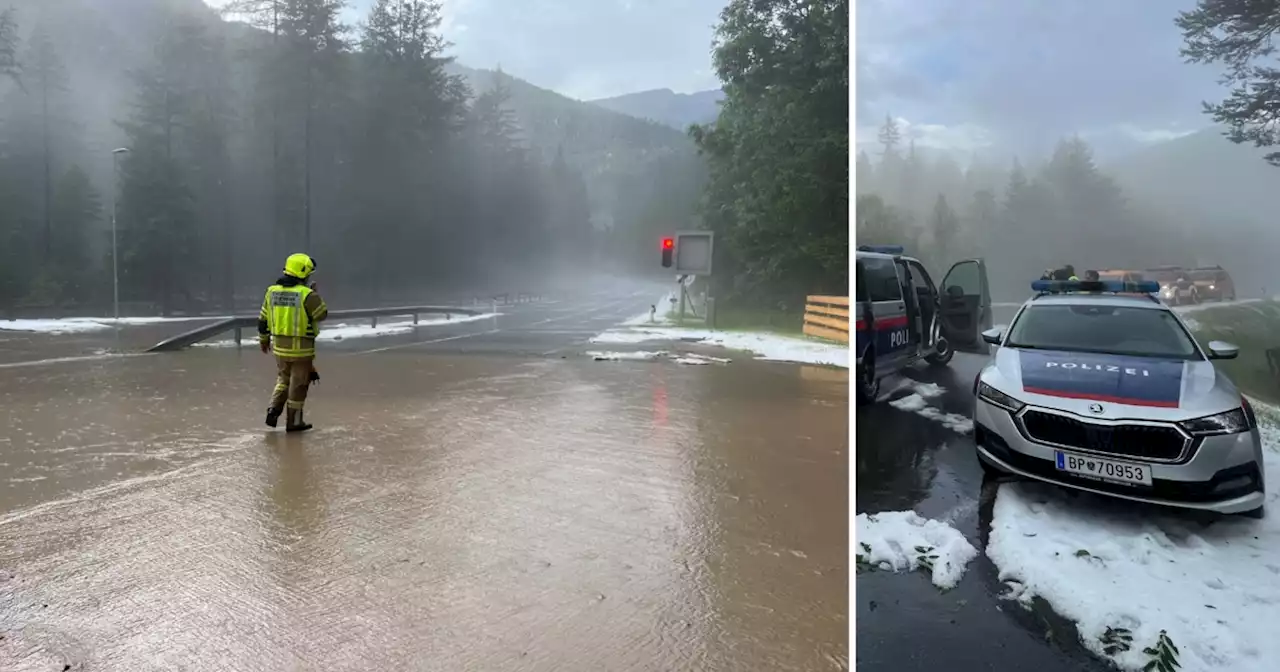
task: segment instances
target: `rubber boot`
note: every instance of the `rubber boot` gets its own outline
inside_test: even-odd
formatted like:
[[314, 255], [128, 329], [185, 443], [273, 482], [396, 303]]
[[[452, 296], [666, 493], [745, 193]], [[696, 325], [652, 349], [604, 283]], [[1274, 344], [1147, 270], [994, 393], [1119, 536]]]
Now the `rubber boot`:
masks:
[[265, 420], [266, 425], [273, 428], [277, 427], [279, 418], [283, 411], [283, 409], [268, 407]]
[[303, 417], [303, 411], [300, 409], [288, 409], [286, 413], [286, 432], [298, 432], [305, 431], [312, 429], [312, 425], [304, 422]]

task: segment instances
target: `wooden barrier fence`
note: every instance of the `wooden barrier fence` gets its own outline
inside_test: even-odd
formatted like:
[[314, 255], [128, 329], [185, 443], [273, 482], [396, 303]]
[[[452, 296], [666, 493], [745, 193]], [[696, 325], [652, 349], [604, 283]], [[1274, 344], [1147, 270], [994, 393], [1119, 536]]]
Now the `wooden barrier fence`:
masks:
[[808, 296], [804, 316], [803, 333], [807, 335], [846, 343], [850, 341], [849, 331], [850, 327], [849, 297], [813, 295]]

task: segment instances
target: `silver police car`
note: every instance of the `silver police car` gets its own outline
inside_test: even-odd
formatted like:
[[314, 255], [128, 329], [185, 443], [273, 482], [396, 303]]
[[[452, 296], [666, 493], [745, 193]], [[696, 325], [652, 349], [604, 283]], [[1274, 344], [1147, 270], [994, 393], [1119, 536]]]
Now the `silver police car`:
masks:
[[1236, 358], [1238, 347], [1216, 340], [1202, 348], [1176, 313], [1157, 299], [1158, 283], [1070, 282], [1039, 281], [1032, 284], [1038, 294], [1023, 304], [1009, 326], [989, 329], [981, 336], [998, 349], [975, 381], [974, 436], [978, 458], [988, 474], [1013, 475], [1104, 495], [1154, 504], [1262, 518], [1264, 511], [1264, 478], [1261, 442], [1252, 406], [1211, 360]]

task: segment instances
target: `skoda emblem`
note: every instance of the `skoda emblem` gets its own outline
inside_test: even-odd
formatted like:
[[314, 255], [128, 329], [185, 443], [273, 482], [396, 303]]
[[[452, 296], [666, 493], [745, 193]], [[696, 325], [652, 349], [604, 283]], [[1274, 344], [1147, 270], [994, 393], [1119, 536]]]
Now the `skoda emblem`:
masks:
[[1091, 403], [1089, 406], [1089, 411], [1094, 414], [1101, 414], [1105, 411], [1102, 405], [1097, 403]]

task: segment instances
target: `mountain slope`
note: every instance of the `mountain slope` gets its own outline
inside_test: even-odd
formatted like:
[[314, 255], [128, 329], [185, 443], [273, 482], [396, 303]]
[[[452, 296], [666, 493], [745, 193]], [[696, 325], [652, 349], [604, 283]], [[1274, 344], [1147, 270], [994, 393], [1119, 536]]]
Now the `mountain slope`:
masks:
[[682, 130], [693, 124], [703, 124], [713, 122], [719, 115], [719, 103], [724, 99], [723, 91], [717, 89], [689, 94], [676, 93], [668, 89], [657, 89], [590, 101], [594, 105], [642, 119], [649, 119]]
[[[66, 63], [78, 119], [84, 120], [95, 160], [86, 167], [100, 187], [113, 179], [109, 151], [124, 139], [115, 121], [129, 114], [135, 86], [127, 73], [146, 62], [151, 45], [172, 11], [197, 15], [217, 23], [235, 51], [249, 51], [261, 45], [268, 36], [244, 24], [219, 22], [216, 15], [202, 0], [112, 0], [109, 9], [102, 0], [0, 0], [0, 6], [14, 5], [24, 38], [42, 19], [50, 27], [57, 50]], [[643, 193], [655, 180], [655, 173], [671, 172], [672, 167], [700, 164], [693, 143], [683, 131], [562, 96], [506, 74], [452, 64], [451, 71], [464, 77], [476, 93], [490, 88], [500, 79], [510, 92], [509, 105], [524, 132], [526, 142], [548, 162], [561, 150], [569, 163], [583, 173], [604, 226], [618, 219], [616, 202], [632, 193]], [[0, 97], [13, 87], [7, 81], [0, 81]], [[248, 59], [237, 59], [238, 68], [248, 67]], [[245, 70], [242, 77], [248, 82], [253, 73]]]
[[615, 157], [620, 159], [655, 153], [693, 151], [693, 144], [682, 131], [570, 98], [499, 71], [475, 69], [454, 63], [447, 68], [454, 74], [464, 76], [474, 93], [490, 90], [500, 81], [510, 92], [510, 106], [525, 133], [528, 143], [549, 158], [562, 146], [568, 159], [607, 158], [621, 152], [627, 155]]
[[1163, 216], [1172, 226], [1190, 234], [1189, 240], [1197, 241], [1194, 249], [1186, 250], [1185, 259], [1173, 259], [1169, 263], [1223, 264], [1233, 274], [1242, 295], [1253, 296], [1267, 287], [1270, 294], [1278, 285], [1274, 265], [1274, 250], [1280, 247], [1280, 227], [1275, 227], [1277, 188], [1280, 184], [1280, 168], [1269, 165], [1262, 158], [1266, 151], [1252, 146], [1235, 144], [1223, 137], [1219, 128], [1211, 128], [1194, 134], [1154, 145], [1105, 166], [1133, 200]]
[[1268, 223], [1275, 218], [1276, 189], [1280, 182], [1280, 169], [1262, 161], [1265, 150], [1233, 143], [1223, 137], [1219, 128], [1210, 128], [1193, 134], [1154, 145], [1111, 163], [1107, 168], [1129, 192], [1174, 210], [1202, 217], [1224, 217], [1234, 220]]

